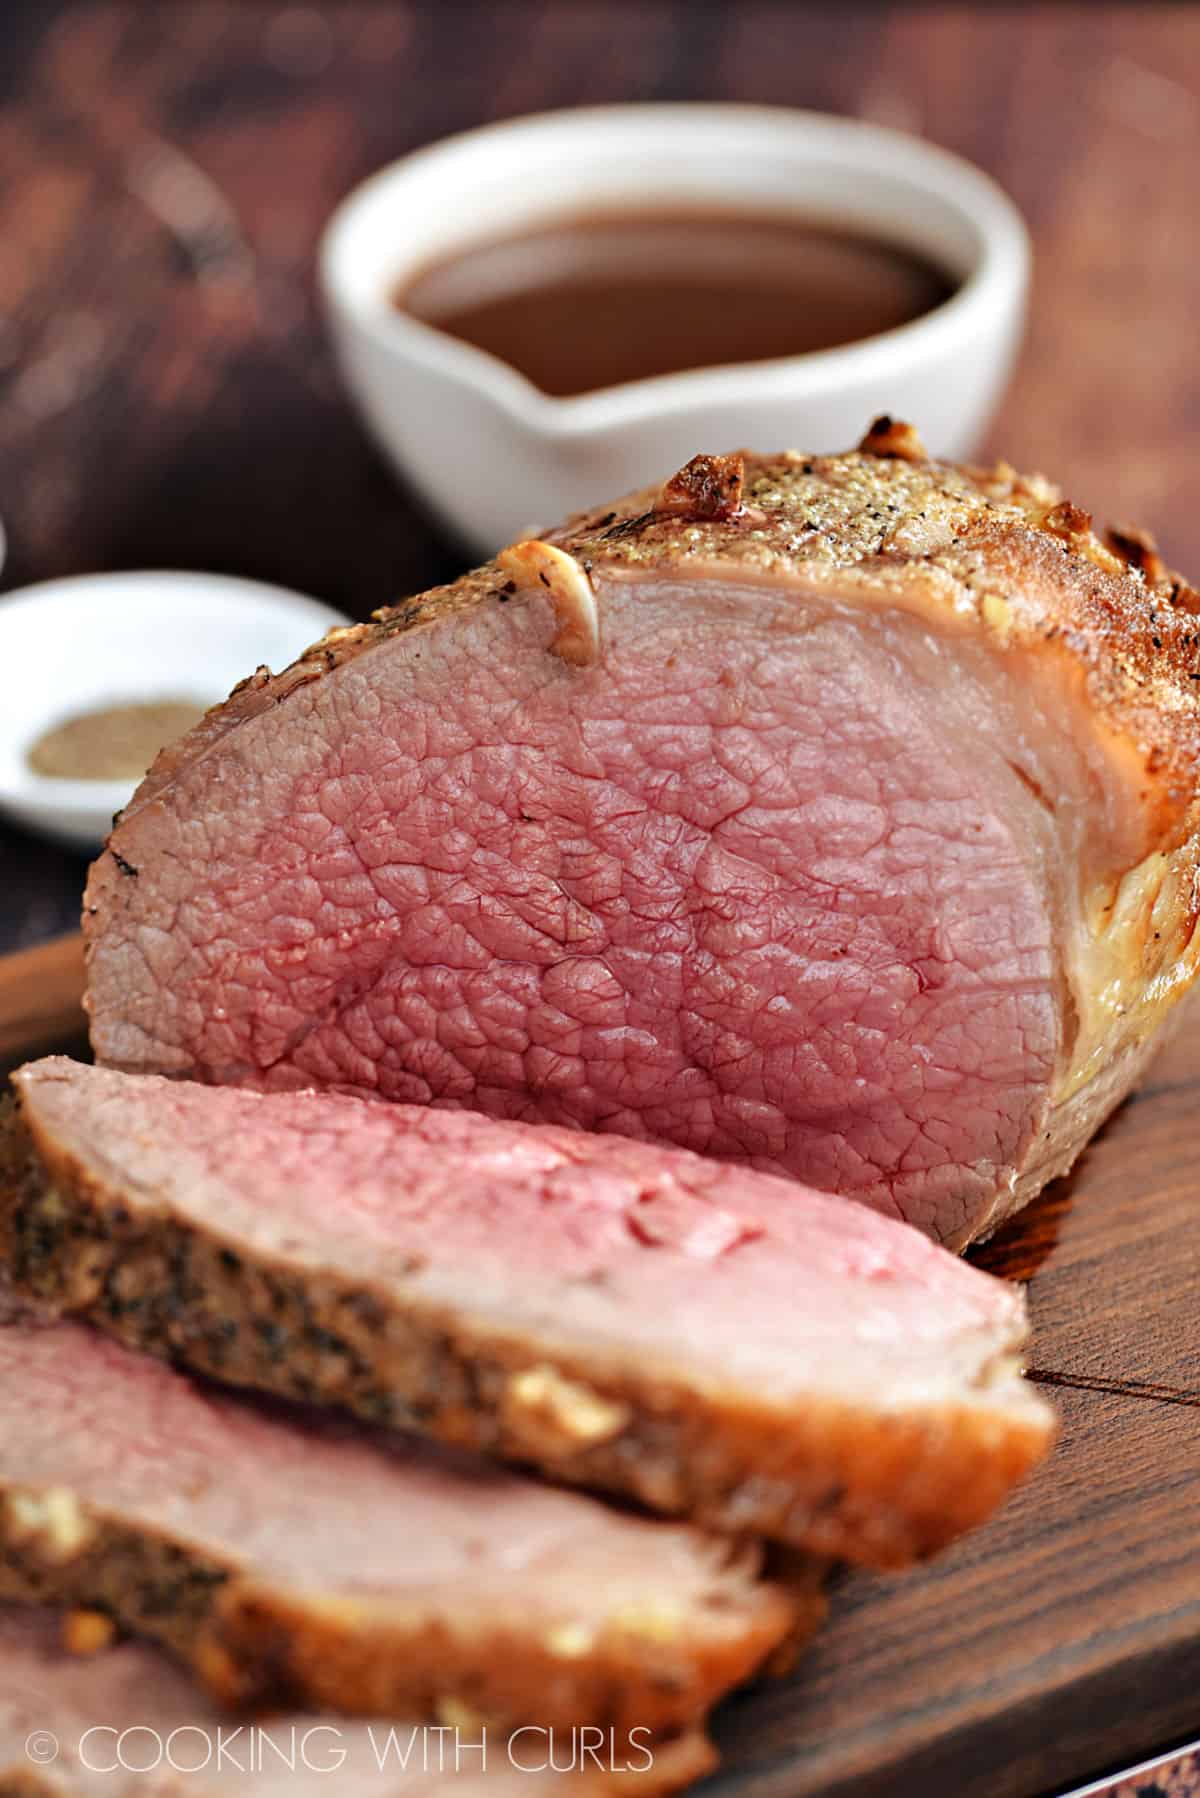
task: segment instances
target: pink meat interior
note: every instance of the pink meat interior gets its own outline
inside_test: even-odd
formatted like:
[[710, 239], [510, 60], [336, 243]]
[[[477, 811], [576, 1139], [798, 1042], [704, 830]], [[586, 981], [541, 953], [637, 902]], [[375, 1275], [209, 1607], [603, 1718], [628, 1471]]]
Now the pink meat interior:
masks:
[[1022, 1333], [1017, 1291], [967, 1266], [911, 1228], [867, 1208], [773, 1177], [630, 1140], [492, 1120], [470, 1113], [378, 1104], [336, 1094], [260, 1094], [92, 1069], [61, 1060], [41, 1063], [19, 1076], [27, 1115], [39, 1131], [139, 1208], [168, 1210], [237, 1254], [386, 1289], [390, 1279], [403, 1298], [449, 1304], [483, 1328], [587, 1347], [593, 1355], [659, 1369], [711, 1390], [746, 1384], [760, 1402], [784, 1407], [835, 1394], [868, 1406], [955, 1397]]
[[134, 878], [109, 865], [98, 886], [106, 914], [91, 961], [94, 1043], [112, 1065], [278, 1089], [314, 1085], [670, 1142], [870, 1200], [951, 1238], [1003, 1187], [1043, 1121], [1065, 1037], [1059, 956], [1061, 833], [1041, 793], [1064, 786], [1063, 752], [996, 654], [941, 640], [913, 617], [772, 588], [640, 578], [601, 583], [602, 662], [581, 672], [546, 654], [547, 608], [496, 603], [383, 643], [230, 732], [130, 814], [115, 841]]

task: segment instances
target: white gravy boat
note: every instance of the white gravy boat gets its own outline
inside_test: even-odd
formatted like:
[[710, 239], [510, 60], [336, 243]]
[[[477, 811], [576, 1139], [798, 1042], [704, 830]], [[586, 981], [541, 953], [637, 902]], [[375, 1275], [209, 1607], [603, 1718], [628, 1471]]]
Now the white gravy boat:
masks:
[[[325, 231], [321, 278], [341, 367], [372, 433], [397, 470], [447, 527], [479, 554], [489, 554], [512, 537], [672, 472], [699, 451], [843, 450], [858, 441], [872, 416], [886, 411], [915, 423], [932, 453], [959, 458], [973, 450], [1006, 384], [1023, 322], [1030, 261], [1026, 229], [1008, 198], [974, 166], [917, 138], [850, 119], [753, 105], [620, 105], [556, 112], [493, 125], [442, 141], [384, 168], [345, 199]], [[450, 252], [563, 215], [658, 207], [783, 213], [876, 237], [924, 254], [961, 283], [946, 304], [897, 329], [830, 350], [665, 375], [565, 398], [543, 394], [512, 366], [397, 309], [392, 296], [405, 281]]]

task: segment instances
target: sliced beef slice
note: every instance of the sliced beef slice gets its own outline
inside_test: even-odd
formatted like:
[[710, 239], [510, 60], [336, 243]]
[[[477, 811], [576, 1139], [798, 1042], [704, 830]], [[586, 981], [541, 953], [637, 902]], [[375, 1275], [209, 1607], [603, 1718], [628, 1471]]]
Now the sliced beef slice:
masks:
[[321, 1093], [267, 1094], [119, 1073], [56, 1058], [33, 1064], [14, 1077], [35, 1157], [0, 1202], [0, 1238], [17, 1279], [29, 1290], [137, 1345], [239, 1383], [346, 1407], [371, 1420], [420, 1429], [719, 1527], [766, 1534], [821, 1553], [892, 1566], [930, 1552], [987, 1515], [1051, 1443], [1053, 1413], [1019, 1376], [1027, 1323], [1021, 1291], [969, 1267], [913, 1229], [863, 1207], [768, 1176], [635, 1141]]
[[215, 1707], [165, 1655], [144, 1643], [125, 1640], [82, 1657], [63, 1648], [78, 1620], [41, 1607], [0, 1605], [0, 1798], [281, 1798], [463, 1798], [591, 1798], [618, 1793], [627, 1782], [608, 1776], [610, 1767], [628, 1773], [627, 1786], [650, 1793], [672, 1789], [703, 1771], [712, 1762], [700, 1738], [683, 1739], [647, 1766], [655, 1747], [612, 1749], [602, 1730], [555, 1741], [555, 1760], [570, 1772], [539, 1774], [548, 1759], [548, 1737], [381, 1721], [354, 1725], [319, 1715], [282, 1715], [256, 1722], [237, 1721]]
[[754, 456], [715, 488], [703, 470], [592, 513], [448, 586], [333, 634], [280, 676], [261, 672], [160, 759], [119, 822], [89, 881], [86, 906], [93, 1046], [109, 1065], [277, 1089], [318, 1084], [666, 1141], [872, 1201], [955, 1246], [984, 1233], [1065, 1167], [1135, 1079], [1197, 965], [1198, 600], [1135, 536], [1104, 543], [1047, 482], [925, 460], [913, 435], [887, 427], [844, 457]]
[[99, 1609], [190, 1663], [222, 1702], [314, 1706], [356, 1714], [566, 1727], [585, 1724], [686, 1736], [721, 1692], [752, 1674], [782, 1640], [815, 1624], [822, 1609], [814, 1569], [793, 1568], [788, 1586], [759, 1579], [759, 1551], [643, 1519], [429, 1444], [372, 1437], [346, 1424], [230, 1398], [80, 1326], [14, 1319], [0, 1327], [0, 1597]]

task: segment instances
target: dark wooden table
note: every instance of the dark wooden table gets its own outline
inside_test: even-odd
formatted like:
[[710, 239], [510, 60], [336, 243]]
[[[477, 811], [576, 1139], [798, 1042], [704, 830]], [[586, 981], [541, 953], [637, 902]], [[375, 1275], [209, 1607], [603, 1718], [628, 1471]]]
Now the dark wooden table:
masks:
[[[65, 573], [163, 564], [235, 572], [304, 588], [356, 614], [455, 571], [460, 561], [389, 478], [338, 392], [313, 294], [313, 246], [336, 199], [379, 163], [448, 131], [552, 104], [721, 96], [839, 110], [918, 131], [986, 166], [1012, 193], [1033, 226], [1038, 263], [1029, 343], [989, 448], [1053, 474], [1097, 513], [1152, 525], [1175, 563], [1200, 575], [1200, 518], [1188, 448], [1200, 415], [1196, 320], [1200, 315], [1200, 12], [1181, 6], [944, 7], [697, 0], [442, 0], [283, 6], [234, 0], [58, 5], [6, 0], [0, 23], [0, 511], [11, 538], [5, 587]], [[1189, 1523], [1200, 1450], [1196, 1371], [1174, 1359], [1172, 1325], [1194, 1316], [1200, 1228], [1190, 1223], [1200, 1055], [1184, 1043], [1082, 1166], [993, 1257], [1042, 1258], [1032, 1286], [1043, 1372], [1061, 1385], [1066, 1440], [1053, 1469], [994, 1524], [914, 1582], [852, 1582], [839, 1594], [837, 1623], [806, 1659], [802, 1679], [740, 1702], [723, 1726], [734, 1767], [718, 1789], [761, 1798], [878, 1790], [896, 1798], [1039, 1793], [1200, 1731], [1200, 1527]], [[36, 941], [75, 921], [83, 862], [15, 832], [0, 830], [0, 950]], [[55, 644], [27, 678], [53, 681]], [[1140, 1214], [1129, 1207], [1151, 1175], [1155, 1194]]]

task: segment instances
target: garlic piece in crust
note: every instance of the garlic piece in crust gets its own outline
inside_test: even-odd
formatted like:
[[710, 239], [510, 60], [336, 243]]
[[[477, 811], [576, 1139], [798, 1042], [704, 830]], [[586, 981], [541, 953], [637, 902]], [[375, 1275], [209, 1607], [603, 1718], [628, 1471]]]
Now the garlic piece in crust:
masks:
[[599, 622], [595, 596], [588, 574], [578, 561], [568, 553], [543, 541], [534, 539], [518, 543], [502, 551], [497, 558], [498, 567], [516, 582], [518, 589], [529, 589], [539, 583], [545, 588], [553, 604], [559, 628], [549, 647], [561, 659], [578, 667], [595, 663], [599, 654]]

